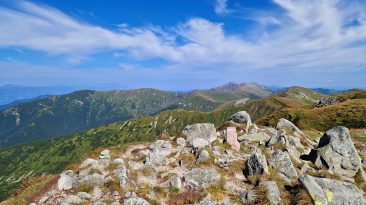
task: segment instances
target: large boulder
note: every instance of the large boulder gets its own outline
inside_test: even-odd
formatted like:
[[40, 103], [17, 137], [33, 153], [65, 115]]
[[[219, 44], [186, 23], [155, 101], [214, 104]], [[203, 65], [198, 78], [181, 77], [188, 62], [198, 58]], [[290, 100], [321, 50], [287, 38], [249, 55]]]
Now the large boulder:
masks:
[[354, 184], [346, 182], [331, 179], [314, 177], [307, 175], [302, 175], [299, 180], [302, 186], [304, 187], [311, 197], [315, 205], [316, 204], [328, 205], [326, 204], [337, 205], [351, 204], [354, 205], [362, 205], [366, 204], [364, 197], [364, 192], [357, 188]]
[[60, 191], [63, 190], [69, 190], [73, 188], [77, 183], [77, 178], [73, 171], [72, 170], [68, 170], [64, 172], [63, 172], [60, 177], [58, 181], [58, 188]]
[[150, 146], [151, 152], [147, 155], [145, 163], [147, 165], [163, 165], [167, 160], [167, 156], [171, 154], [172, 152], [172, 146], [170, 142], [168, 141], [161, 140], [157, 140], [154, 144]]
[[283, 129], [287, 130], [294, 133], [294, 134], [298, 134], [298, 135], [302, 136], [305, 134], [291, 122], [286, 119], [282, 118], [278, 121], [276, 128], [279, 129], [277, 130]]
[[319, 168], [326, 168], [332, 171], [337, 174], [347, 177], [354, 177], [359, 170], [363, 177], [364, 173], [362, 166], [361, 160], [353, 143], [350, 136], [349, 131], [347, 128], [339, 126], [327, 131], [322, 137], [319, 142], [318, 147], [310, 153], [309, 157], [315, 164]]
[[246, 164], [243, 172], [246, 177], [251, 176], [259, 176], [266, 173], [267, 174], [269, 173], [268, 170], [267, 160], [266, 159], [259, 149], [255, 149], [251, 156], [246, 162]]
[[295, 181], [297, 181], [298, 176], [296, 170], [293, 165], [292, 163], [289, 155], [288, 152], [280, 151], [275, 151], [271, 156], [269, 160], [269, 164], [276, 172], [279, 176], [280, 177], [286, 181], [286, 182], [291, 183]]
[[203, 189], [208, 187], [219, 182], [221, 178], [221, 176], [215, 169], [211, 168], [194, 168], [190, 170], [189, 170], [185, 177], [185, 186], [188, 187], [196, 189]]
[[214, 124], [208, 123], [196, 123], [198, 124], [189, 125], [184, 128], [183, 133], [183, 134], [186, 138], [189, 144], [192, 145], [193, 141], [198, 138], [200, 138], [204, 139], [210, 144], [216, 140], [217, 139], [217, 135], [216, 130]]
[[231, 116], [232, 121], [234, 121], [236, 123], [245, 124], [249, 127], [252, 123], [250, 115], [245, 111], [241, 111], [236, 113]]

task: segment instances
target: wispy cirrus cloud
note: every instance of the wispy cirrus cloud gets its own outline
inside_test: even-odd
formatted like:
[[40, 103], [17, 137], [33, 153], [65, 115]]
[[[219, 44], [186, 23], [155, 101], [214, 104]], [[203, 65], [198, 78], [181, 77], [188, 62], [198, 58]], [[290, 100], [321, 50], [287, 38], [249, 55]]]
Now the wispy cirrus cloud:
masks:
[[[11, 47], [31, 49], [44, 52], [51, 55], [65, 56], [69, 59], [83, 59], [91, 54], [108, 51], [113, 51], [116, 58], [127, 57], [136, 61], [150, 59], [162, 59], [166, 62], [158, 69], [153, 71], [158, 75], [165, 76], [181, 76], [204, 75], [219, 79], [222, 73], [235, 73], [235, 75], [243, 75], [256, 72], [277, 73], [303, 73], [307, 72], [320, 73], [325, 69], [329, 72], [354, 72], [366, 68], [366, 59], [364, 55], [366, 51], [366, 7], [364, 3], [358, 1], [298, 0], [272, 0], [282, 11], [274, 18], [258, 15], [263, 20], [258, 24], [275, 24], [277, 28], [254, 33], [250, 36], [244, 36], [240, 33], [229, 33], [225, 31], [225, 23], [215, 22], [202, 18], [192, 18], [173, 27], [163, 29], [158, 26], [132, 27], [125, 23], [113, 30], [90, 24], [69, 16], [56, 9], [27, 2], [22, 2], [13, 7], [0, 6], [0, 47], [6, 48]], [[227, 12], [227, 2], [218, 0], [215, 10], [217, 14]], [[128, 65], [128, 72], [139, 73], [137, 66]], [[144, 75], [144, 71], [139, 74]]]

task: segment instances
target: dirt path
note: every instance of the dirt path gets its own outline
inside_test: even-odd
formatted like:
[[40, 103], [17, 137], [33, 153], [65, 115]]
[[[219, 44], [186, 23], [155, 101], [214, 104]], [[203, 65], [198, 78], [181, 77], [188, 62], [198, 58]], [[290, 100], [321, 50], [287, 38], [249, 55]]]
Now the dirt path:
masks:
[[43, 196], [49, 191], [54, 188], [57, 188], [57, 182], [59, 178], [59, 176], [55, 176], [47, 182], [46, 183], [42, 188], [33, 193], [26, 199], [27, 203], [25, 204], [29, 204], [34, 202], [37, 203], [40, 199]]

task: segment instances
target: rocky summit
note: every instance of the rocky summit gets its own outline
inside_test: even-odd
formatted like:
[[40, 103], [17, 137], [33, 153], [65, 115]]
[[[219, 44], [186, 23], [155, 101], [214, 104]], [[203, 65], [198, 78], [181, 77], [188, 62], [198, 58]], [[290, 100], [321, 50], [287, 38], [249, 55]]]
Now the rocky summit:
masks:
[[361, 159], [352, 141], [349, 131], [346, 127], [336, 127], [326, 132], [318, 139], [308, 135], [286, 119], [280, 119], [276, 128], [258, 126], [252, 123], [249, 114], [244, 111], [239, 111], [223, 126], [217, 127], [209, 123], [198, 123], [186, 126], [183, 130], [175, 136], [161, 135], [153, 143], [136, 144], [123, 149], [110, 149], [100, 150], [99, 156], [86, 159], [80, 164], [62, 172], [56, 182], [32, 199], [31, 205], [50, 205], [54, 204], [69, 205], [82, 204], [105, 205], [109, 204], [116, 205], [123, 204], [127, 205], [172, 204], [222, 205], [243, 204], [268, 204], [272, 205], [293, 204], [340, 205], [348, 204], [357, 205], [366, 204], [364, 189], [366, 180]]

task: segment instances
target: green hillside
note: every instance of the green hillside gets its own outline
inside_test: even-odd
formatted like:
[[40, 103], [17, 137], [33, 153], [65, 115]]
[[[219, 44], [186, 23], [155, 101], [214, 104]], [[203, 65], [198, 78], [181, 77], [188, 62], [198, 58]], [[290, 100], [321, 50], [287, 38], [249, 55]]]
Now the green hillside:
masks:
[[[227, 91], [199, 90], [185, 93], [163, 91], [152, 89], [138, 89], [136, 90], [119, 90], [103, 92], [89, 91], [87, 90], [74, 92], [66, 95], [54, 96], [39, 100], [29, 102], [11, 107], [5, 110], [0, 111], [0, 147], [29, 142], [42, 139], [70, 134], [78, 131], [85, 130], [105, 124], [131, 119], [135, 117], [142, 116], [153, 115], [165, 110], [180, 109], [207, 112], [215, 109], [227, 101], [233, 100], [237, 100], [244, 97], [252, 96], [257, 99], [252, 93], [248, 94], [245, 92], [254, 92], [249, 89], [234, 93]], [[261, 87], [256, 89], [260, 91]]]
[[295, 124], [302, 129], [314, 129], [322, 131], [325, 131], [336, 126], [345, 126], [349, 128], [366, 128], [366, 99], [356, 99], [354, 100], [348, 100], [338, 104], [323, 107], [319, 108], [289, 108], [278, 111], [271, 115], [263, 117], [256, 122], [259, 124], [269, 126], [275, 126], [279, 118], [285, 118], [291, 121]]
[[325, 95], [313, 90], [301, 87], [295, 86], [294, 86], [278, 94], [278, 96], [292, 99], [295, 103], [296, 102], [301, 105], [311, 104], [315, 102], [317, 100], [325, 96]]

